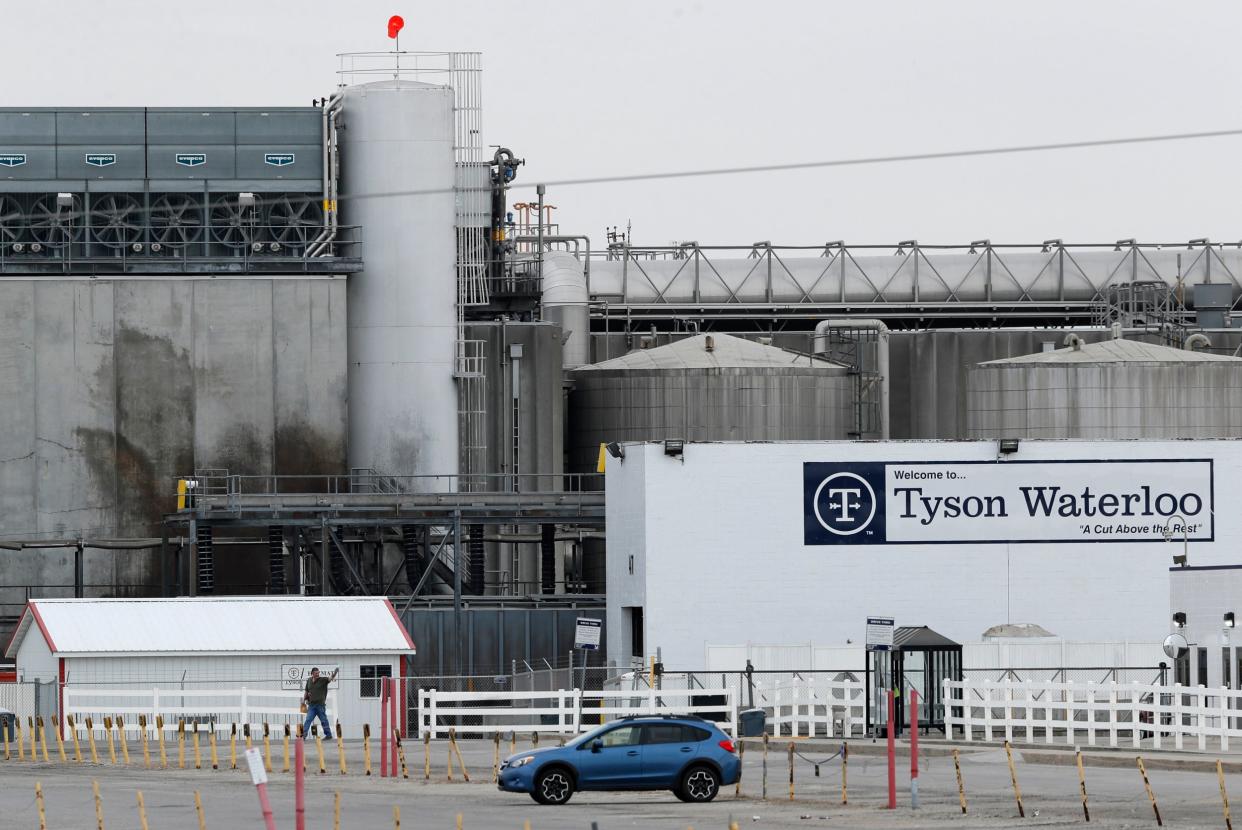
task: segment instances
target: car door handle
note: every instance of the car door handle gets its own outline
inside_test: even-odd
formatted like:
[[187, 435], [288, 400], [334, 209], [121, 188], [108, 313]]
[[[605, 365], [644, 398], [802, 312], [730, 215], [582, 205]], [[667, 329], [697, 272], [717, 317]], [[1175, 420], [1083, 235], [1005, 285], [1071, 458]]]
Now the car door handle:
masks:
[[627, 752], [628, 757], [629, 756], [636, 756], [640, 753], [636, 750], [631, 750]]
[[692, 748], [690, 747], [681, 747], [680, 752], [684, 753], [688, 753], [692, 752]]

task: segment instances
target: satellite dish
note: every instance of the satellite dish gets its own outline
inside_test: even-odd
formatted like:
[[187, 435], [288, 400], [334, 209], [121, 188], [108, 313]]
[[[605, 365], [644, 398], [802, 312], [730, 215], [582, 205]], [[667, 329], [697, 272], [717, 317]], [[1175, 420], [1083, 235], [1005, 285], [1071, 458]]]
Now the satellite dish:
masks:
[[1188, 643], [1185, 637], [1180, 634], [1174, 633], [1167, 636], [1163, 643], [1163, 650], [1167, 657], [1171, 659], [1179, 659], [1185, 657], [1188, 653]]

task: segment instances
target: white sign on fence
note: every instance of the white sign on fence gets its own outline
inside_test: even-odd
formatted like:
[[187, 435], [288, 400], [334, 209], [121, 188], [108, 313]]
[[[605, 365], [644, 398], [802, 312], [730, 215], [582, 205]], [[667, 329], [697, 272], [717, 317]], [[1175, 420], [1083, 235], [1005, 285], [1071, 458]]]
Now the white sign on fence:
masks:
[[579, 617], [576, 622], [575, 635], [575, 649], [598, 650], [601, 641], [602, 625], [601, 619]]
[[920, 544], [1034, 542], [1165, 542], [1166, 532], [1195, 541], [1214, 541], [1214, 471], [1212, 459], [1080, 460], [1076, 461], [1032, 460], [980, 461], [804, 463], [804, 544], [811, 545]]
[[895, 624], [894, 618], [872, 618], [868, 617], [866, 627], [866, 651], [888, 651], [892, 649]]
[[[335, 664], [282, 664], [281, 671], [282, 682], [281, 689], [286, 690], [304, 690], [312, 668], [318, 668], [321, 676], [328, 677], [339, 667]], [[329, 689], [337, 689], [339, 684], [337, 679], [332, 679], [329, 685]]]

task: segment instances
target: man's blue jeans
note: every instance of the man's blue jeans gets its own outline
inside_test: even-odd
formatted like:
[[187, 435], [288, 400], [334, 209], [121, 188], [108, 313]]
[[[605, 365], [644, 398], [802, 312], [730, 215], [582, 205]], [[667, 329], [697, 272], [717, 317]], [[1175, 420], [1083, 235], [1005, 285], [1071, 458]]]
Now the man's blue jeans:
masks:
[[330, 737], [332, 734], [330, 725], [326, 715], [326, 708], [325, 704], [309, 704], [302, 730], [303, 737], [309, 736], [312, 723], [317, 717], [321, 723], [324, 737]]

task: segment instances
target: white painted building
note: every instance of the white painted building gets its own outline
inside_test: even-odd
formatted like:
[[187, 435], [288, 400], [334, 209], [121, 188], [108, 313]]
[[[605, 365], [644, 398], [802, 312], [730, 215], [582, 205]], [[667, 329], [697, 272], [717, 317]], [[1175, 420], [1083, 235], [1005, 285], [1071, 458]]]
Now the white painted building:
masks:
[[867, 616], [892, 616], [898, 625], [926, 625], [961, 643], [978, 642], [985, 630], [1000, 623], [1036, 623], [1070, 642], [1159, 642], [1171, 629], [1168, 567], [1183, 548], [1181, 514], [1185, 514], [1190, 564], [1199, 566], [1233, 564], [1242, 538], [1242, 512], [1226, 509], [1228, 494], [1242, 492], [1242, 442], [1226, 440], [1168, 441], [1024, 441], [1005, 454], [996, 441], [950, 442], [686, 443], [682, 455], [667, 454], [662, 443], [623, 444], [624, 458], [607, 458], [607, 574], [609, 658], [622, 664], [660, 649], [667, 671], [704, 668], [708, 645], [802, 642], [832, 648], [862, 641]]
[[296, 710], [310, 667], [341, 670], [328, 695], [328, 718], [355, 737], [365, 722], [376, 728], [380, 722], [379, 677], [403, 677], [406, 658], [415, 653], [415, 645], [386, 598], [248, 597], [167, 599], [36, 599], [29, 602], [4, 653], [16, 662], [19, 681], [57, 681], [61, 713], [97, 716], [121, 714], [130, 726], [144, 713], [151, 722], [158, 712], [168, 724], [182, 719], [214, 724], [223, 731], [235, 723], [279, 725], [301, 721]]
[[1176, 661], [1176, 681], [1185, 684], [1242, 689], [1242, 629], [1237, 627], [1242, 620], [1242, 565], [1204, 565], [1172, 568], [1169, 572], [1171, 613], [1176, 616], [1172, 630], [1183, 635], [1188, 642], [1189, 651], [1184, 660]]

